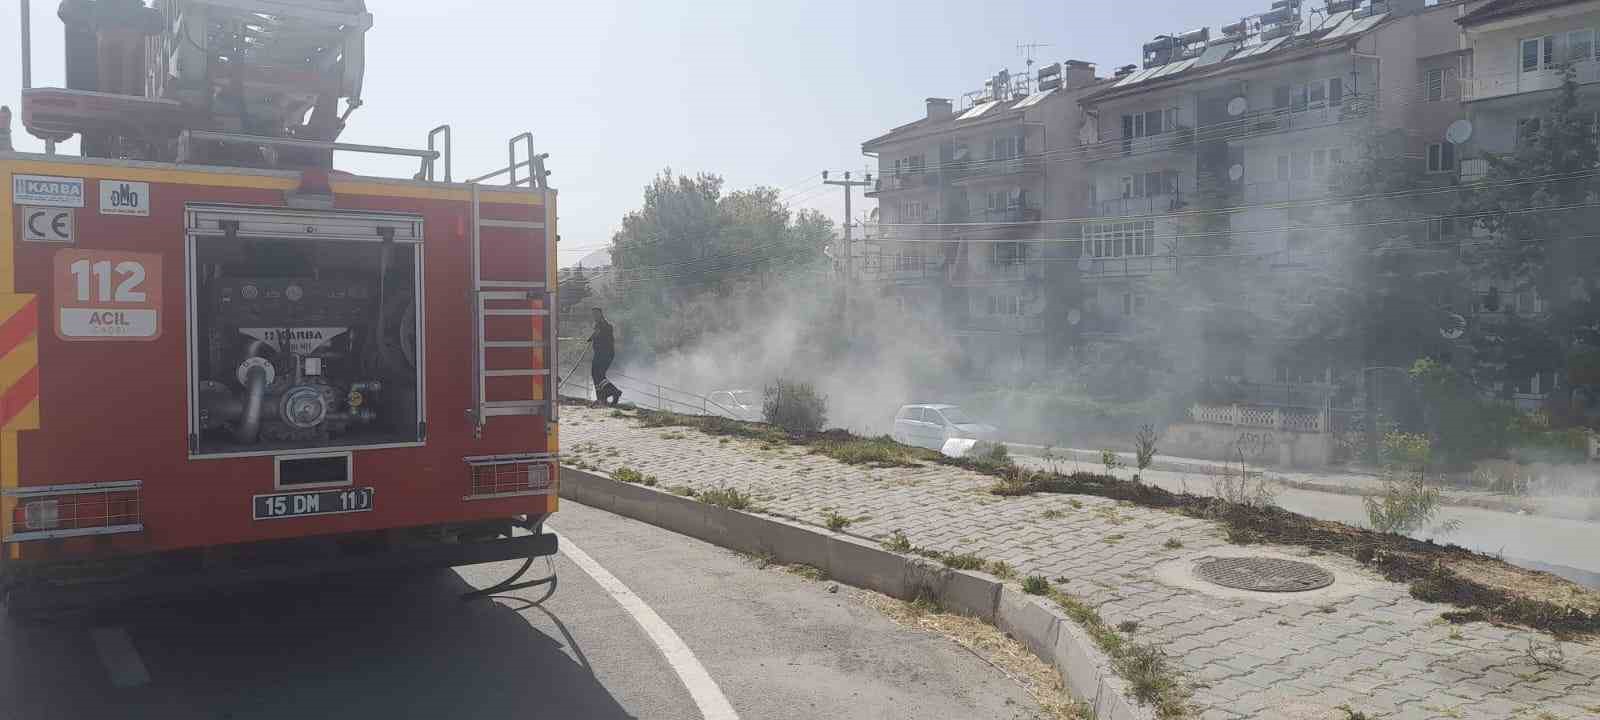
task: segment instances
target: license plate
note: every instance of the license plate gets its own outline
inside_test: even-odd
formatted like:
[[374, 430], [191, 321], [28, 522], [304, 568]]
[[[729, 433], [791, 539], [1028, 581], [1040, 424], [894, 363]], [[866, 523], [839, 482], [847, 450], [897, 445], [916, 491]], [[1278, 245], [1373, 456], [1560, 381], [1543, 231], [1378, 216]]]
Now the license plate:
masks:
[[372, 511], [374, 503], [374, 488], [366, 487], [265, 495], [254, 496], [254, 520], [260, 520]]

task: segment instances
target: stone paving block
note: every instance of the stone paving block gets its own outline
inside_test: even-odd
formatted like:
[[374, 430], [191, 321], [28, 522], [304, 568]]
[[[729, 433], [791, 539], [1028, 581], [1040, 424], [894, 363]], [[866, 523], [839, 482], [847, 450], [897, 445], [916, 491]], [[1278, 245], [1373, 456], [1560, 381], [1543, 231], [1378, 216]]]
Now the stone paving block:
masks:
[[[623, 451], [622, 457], [585, 458], [611, 471], [624, 464], [673, 484], [684, 483], [696, 488], [735, 487], [761, 495], [763, 506], [817, 524], [827, 507], [866, 517], [851, 530], [879, 536], [900, 528], [919, 546], [1009, 559], [1021, 573], [1069, 578], [1064, 587], [1114, 620], [1138, 621], [1137, 637], [1164, 643], [1179, 667], [1196, 680], [1222, 682], [1196, 695], [1196, 702], [1217, 717], [1277, 717], [1276, 710], [1256, 711], [1285, 694], [1238, 681], [1238, 676], [1267, 671], [1289, 677], [1281, 686], [1302, 689], [1301, 699], [1328, 708], [1372, 694], [1370, 708], [1389, 707], [1396, 715], [1429, 712], [1417, 696], [1442, 688], [1465, 697], [1460, 705], [1443, 708], [1469, 717], [1491, 718], [1482, 709], [1526, 709], [1531, 698], [1564, 693], [1541, 703], [1600, 707], [1600, 642], [1566, 644], [1573, 680], [1506, 679], [1530, 669], [1513, 664], [1531, 633], [1477, 623], [1446, 628], [1433, 623], [1446, 608], [1412, 599], [1404, 585], [1380, 581], [1349, 560], [1328, 555], [1320, 560], [1372, 578], [1376, 584], [1355, 597], [1311, 603], [1227, 600], [1159, 584], [1151, 569], [1179, 555], [1160, 546], [1167, 536], [1182, 536], [1186, 554], [1227, 544], [1213, 523], [1087, 496], [1072, 497], [1083, 507], [1074, 509], [1062, 495], [1001, 499], [982, 492], [993, 480], [949, 466], [862, 470], [795, 448], [761, 452], [757, 443], [739, 440], [724, 444], [686, 430], [684, 440], [664, 440], [662, 429], [642, 428], [631, 420], [608, 417], [606, 411], [575, 408], [564, 419], [567, 442]], [[706, 526], [704, 532], [738, 535], [736, 520]], [[630, 497], [647, 489], [622, 486], [618, 498], [627, 511]], [[1044, 521], [1045, 508], [1063, 508], [1065, 516]], [[1106, 544], [1109, 533], [1127, 536], [1120, 543]]]

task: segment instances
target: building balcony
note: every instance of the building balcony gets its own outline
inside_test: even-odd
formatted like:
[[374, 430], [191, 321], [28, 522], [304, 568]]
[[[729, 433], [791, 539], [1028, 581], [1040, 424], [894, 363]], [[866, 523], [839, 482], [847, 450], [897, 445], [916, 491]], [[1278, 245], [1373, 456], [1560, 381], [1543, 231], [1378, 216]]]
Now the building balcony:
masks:
[[1244, 202], [1251, 205], [1256, 204], [1325, 199], [1331, 197], [1332, 193], [1329, 179], [1325, 177], [1296, 180], [1280, 180], [1244, 184]]
[[1087, 147], [1084, 159], [1090, 162], [1109, 160], [1118, 158], [1164, 152], [1193, 152], [1196, 132], [1190, 128], [1180, 127], [1172, 131], [1150, 136], [1130, 138], [1107, 138]]
[[986, 179], [1038, 175], [1043, 173], [1044, 159], [1038, 155], [1025, 155], [1012, 158], [953, 162], [946, 167], [944, 171], [953, 185], [963, 185]]
[[913, 285], [923, 283], [935, 283], [942, 284], [947, 281], [946, 263], [943, 259], [927, 258], [919, 258], [877, 257], [869, 256], [865, 260], [862, 270], [862, 279], [869, 282], [903, 285]]
[[[1563, 83], [1563, 71], [1555, 68], [1521, 73], [1514, 68], [1507, 72], [1482, 76], [1462, 77], [1461, 82], [1461, 97], [1463, 102], [1472, 102], [1560, 88]], [[1576, 83], [1585, 84], [1600, 82], [1600, 62], [1589, 61], [1573, 64]]]
[[1487, 177], [1489, 168], [1488, 161], [1480, 157], [1460, 160], [1458, 166], [1460, 181], [1465, 184], [1481, 181]]
[[1030, 259], [996, 263], [986, 263], [975, 265], [961, 263], [950, 265], [947, 269], [946, 280], [952, 287], [974, 287], [1015, 284], [1041, 280], [1044, 276], [1045, 266], [1037, 259]]
[[1160, 214], [1179, 210], [1182, 206], [1181, 193], [1170, 193], [1143, 197], [1118, 198], [1102, 201], [1096, 204], [1095, 210], [1097, 218], [1109, 218]]
[[1101, 279], [1139, 277], [1151, 276], [1158, 272], [1170, 271], [1174, 266], [1174, 258], [1168, 255], [1127, 255], [1119, 257], [1099, 257], [1081, 258], [1078, 265], [1081, 275], [1086, 278]]
[[901, 191], [913, 190], [937, 186], [939, 181], [937, 173], [908, 173], [892, 174], [876, 178], [872, 187], [865, 192], [866, 197], [876, 197]]
[[1002, 334], [1038, 334], [1044, 332], [1044, 319], [1039, 316], [1013, 315], [975, 315], [965, 319], [957, 329], [958, 334], [975, 335]]
[[1367, 103], [1356, 102], [1357, 98], [1348, 98], [1339, 105], [1329, 105], [1264, 109], [1248, 113], [1227, 123], [1224, 127], [1210, 128], [1201, 131], [1208, 137], [1227, 140], [1232, 144], [1259, 136], [1331, 126], [1353, 119], [1361, 119], [1369, 116]]

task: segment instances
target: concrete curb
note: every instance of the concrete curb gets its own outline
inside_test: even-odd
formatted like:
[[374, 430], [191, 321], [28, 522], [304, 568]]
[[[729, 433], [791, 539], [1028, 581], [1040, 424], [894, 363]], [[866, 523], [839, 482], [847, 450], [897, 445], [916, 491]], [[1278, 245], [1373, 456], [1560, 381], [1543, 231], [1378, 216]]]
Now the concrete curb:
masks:
[[1061, 672], [1070, 695], [1092, 706], [1100, 720], [1154, 720], [1154, 712], [1128, 697], [1125, 684], [1113, 673], [1110, 659], [1095, 646], [1090, 636], [1045, 599], [1025, 594], [987, 574], [949, 569], [923, 559], [889, 551], [868, 540], [830, 532], [784, 519], [730, 510], [641, 485], [617, 482], [602, 474], [561, 467], [559, 496], [734, 550], [769, 556], [778, 562], [816, 566], [835, 580], [907, 601], [930, 596], [943, 607], [996, 625]]

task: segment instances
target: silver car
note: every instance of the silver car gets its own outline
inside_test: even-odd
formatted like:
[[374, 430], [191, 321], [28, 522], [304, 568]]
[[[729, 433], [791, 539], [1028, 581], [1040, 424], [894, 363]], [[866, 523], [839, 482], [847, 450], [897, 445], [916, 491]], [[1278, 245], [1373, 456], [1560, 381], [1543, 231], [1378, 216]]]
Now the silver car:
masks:
[[947, 404], [915, 404], [902, 407], [895, 417], [892, 436], [897, 442], [941, 451], [947, 439], [962, 438], [981, 440], [997, 440], [997, 430], [994, 426], [978, 422], [969, 416], [958, 406]]
[[741, 421], [762, 421], [761, 397], [756, 391], [734, 389], [736, 390], [720, 390], [709, 393], [704, 397], [705, 413], [709, 415], [718, 415]]

